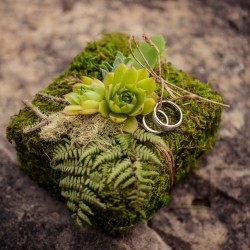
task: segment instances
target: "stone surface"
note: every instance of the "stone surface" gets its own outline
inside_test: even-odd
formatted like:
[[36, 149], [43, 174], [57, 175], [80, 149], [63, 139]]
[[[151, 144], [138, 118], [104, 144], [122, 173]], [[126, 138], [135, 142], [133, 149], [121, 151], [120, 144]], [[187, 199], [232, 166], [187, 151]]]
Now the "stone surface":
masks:
[[[100, 0], [57, 0], [53, 1], [27, 0], [2, 0], [0, 4], [1, 21], [0, 54], [0, 192], [0, 249], [161, 249], [249, 249], [250, 221], [250, 140], [249, 132], [250, 122], [249, 113], [250, 103], [249, 99], [250, 93], [249, 13], [250, 5], [248, 1], [182, 0], [171, 1], [129, 0], [116, 1]], [[63, 71], [74, 55], [84, 48], [87, 41], [98, 39], [100, 32], [110, 32], [117, 30], [135, 34], [138, 38], [142, 32], [149, 34], [162, 33], [168, 41], [168, 58], [175, 66], [193, 74], [202, 81], [210, 81], [212, 86], [222, 93], [225, 100], [232, 108], [225, 109], [217, 141], [213, 149], [203, 157], [199, 164], [201, 168], [188, 176], [185, 181], [176, 186], [172, 192], [172, 201], [169, 206], [159, 211], [147, 225], [140, 225], [126, 236], [112, 238], [92, 229], [85, 228], [81, 231], [72, 221], [67, 210], [61, 202], [52, 198], [18, 169], [13, 145], [9, 144], [5, 138], [5, 130], [10, 116], [19, 110], [22, 105], [21, 100], [30, 98], [49, 83], [50, 79]]]

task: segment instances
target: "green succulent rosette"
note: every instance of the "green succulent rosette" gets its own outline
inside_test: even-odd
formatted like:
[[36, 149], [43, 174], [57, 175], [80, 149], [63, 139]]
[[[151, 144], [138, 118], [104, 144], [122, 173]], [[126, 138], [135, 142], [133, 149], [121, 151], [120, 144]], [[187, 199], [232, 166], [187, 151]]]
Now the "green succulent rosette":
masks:
[[88, 77], [83, 76], [85, 77], [82, 77], [82, 83], [75, 84], [73, 87], [73, 92], [68, 93], [64, 96], [66, 100], [70, 103], [70, 105], [65, 107], [64, 109], [64, 113], [68, 115], [87, 115], [94, 114], [99, 112], [99, 105], [101, 101], [105, 99], [105, 88], [103, 83], [97, 79], [93, 79]]
[[122, 63], [117, 66], [113, 72], [108, 72], [105, 77], [103, 82], [96, 79], [92, 79], [88, 77], [83, 77], [82, 82], [73, 86], [73, 91], [65, 96], [66, 100], [71, 104], [65, 108], [63, 113], [70, 115], [83, 115], [94, 114], [99, 112], [103, 117], [111, 119], [114, 123], [123, 123], [123, 131], [133, 133], [138, 127], [136, 116], [141, 115], [146, 115], [152, 112], [156, 102], [157, 96], [155, 92], [156, 84], [155, 79], [149, 76], [148, 71], [144, 68], [138, 70], [131, 66], [127, 66]]

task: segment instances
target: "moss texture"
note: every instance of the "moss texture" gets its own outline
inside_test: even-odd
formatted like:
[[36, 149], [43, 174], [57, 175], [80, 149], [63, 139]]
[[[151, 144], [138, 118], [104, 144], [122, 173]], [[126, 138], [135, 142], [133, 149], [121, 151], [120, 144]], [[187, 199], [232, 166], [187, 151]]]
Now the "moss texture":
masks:
[[[181, 107], [183, 114], [183, 123], [177, 130], [162, 134], [161, 137], [173, 154], [175, 162], [175, 183], [179, 182], [185, 176], [196, 167], [197, 159], [212, 146], [215, 138], [215, 134], [219, 126], [221, 118], [221, 107], [207, 102], [187, 99], [180, 99], [175, 102]], [[15, 143], [20, 168], [29, 176], [40, 185], [48, 190], [50, 194], [60, 199], [64, 199], [67, 196], [61, 194], [61, 180], [66, 177], [64, 172], [62, 174], [51, 167], [51, 161], [54, 150], [62, 141], [54, 143], [41, 140], [37, 131], [27, 135], [23, 133], [23, 129], [39, 121], [39, 119], [29, 108], [25, 107], [18, 114], [11, 117], [10, 123], [7, 129], [7, 138]], [[125, 195], [122, 190], [114, 195], [110, 193], [117, 191], [112, 189], [107, 185], [99, 196], [101, 201], [105, 203], [105, 209], [90, 204], [93, 216], [89, 214], [91, 223], [102, 230], [109, 233], [114, 233], [127, 230], [140, 221], [146, 221], [153, 216], [156, 211], [169, 202], [169, 173], [168, 166], [164, 169], [150, 164], [142, 168], [150, 168], [149, 171], [157, 171], [161, 174], [154, 178], [155, 184], [154, 190], [149, 192], [147, 201], [143, 203], [143, 210], [145, 214], [121, 202]], [[43, 92], [52, 95], [60, 97], [71, 91], [70, 79], [86, 75], [90, 77], [102, 78], [100, 67], [101, 63], [105, 61], [112, 63], [118, 50], [121, 51], [124, 55], [128, 55], [128, 36], [121, 33], [106, 34], [98, 41], [88, 43], [85, 49], [75, 57], [68, 67], [64, 74], [54, 79]], [[162, 66], [162, 76], [170, 82], [199, 95], [217, 101], [222, 102], [221, 96], [208, 85], [199, 81], [185, 72], [173, 68], [170, 62]], [[48, 115], [63, 109], [63, 105], [36, 95], [31, 103], [40, 109], [43, 113]], [[69, 206], [75, 206], [76, 203], [67, 206], [72, 210]], [[170, 97], [165, 92], [165, 98]], [[62, 138], [68, 138], [65, 134]], [[113, 198], [119, 195], [119, 199]], [[98, 170], [100, 175], [102, 170]], [[160, 91], [160, 85], [157, 90]]]

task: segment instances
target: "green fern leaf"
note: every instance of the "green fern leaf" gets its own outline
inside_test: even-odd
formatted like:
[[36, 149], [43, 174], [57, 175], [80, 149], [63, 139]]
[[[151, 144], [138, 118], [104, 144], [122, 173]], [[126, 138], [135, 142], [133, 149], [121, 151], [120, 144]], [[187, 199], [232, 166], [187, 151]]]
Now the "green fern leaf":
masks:
[[116, 147], [112, 149], [102, 153], [96, 157], [96, 158], [94, 162], [93, 169], [94, 169], [99, 165], [106, 162], [111, 161], [115, 161], [117, 159], [121, 158], [122, 155], [120, 147]]
[[90, 158], [95, 154], [97, 154], [101, 152], [100, 148], [94, 143], [89, 143], [85, 150], [84, 151], [81, 155], [79, 159], [79, 162], [83, 161], [86, 157], [90, 157]]
[[114, 188], [116, 188], [123, 182], [134, 174], [133, 170], [131, 168], [127, 168], [129, 169], [125, 170], [125, 172], [121, 173], [117, 178], [114, 185]]
[[151, 161], [157, 164], [158, 165], [162, 165], [162, 164], [160, 160], [154, 152], [149, 148], [144, 145], [140, 144], [141, 145], [136, 146], [134, 149], [136, 156], [146, 162]]
[[81, 210], [79, 209], [77, 213], [77, 216], [82, 220], [86, 222], [87, 224], [92, 225], [92, 224], [90, 220], [86, 214]]
[[143, 143], [146, 142], [155, 143], [153, 144], [158, 144], [164, 147], [167, 147], [165, 141], [159, 136], [141, 129], [137, 129], [133, 135], [136, 139]]
[[131, 166], [131, 161], [129, 159], [125, 159], [121, 162], [120, 162], [117, 164], [115, 166], [107, 181], [107, 185], [108, 184], [116, 177], [122, 172], [130, 166]]
[[132, 137], [131, 135], [127, 133], [126, 134], [122, 133], [124, 134], [117, 134], [114, 136], [117, 141], [118, 141], [120, 146], [123, 151], [124, 151], [125, 149], [126, 151], [129, 146], [131, 142]]
[[91, 204], [104, 209], [106, 208], [105, 204], [100, 201], [96, 196], [89, 188], [85, 187], [81, 195], [81, 201], [82, 199], [84, 200]]
[[79, 206], [83, 211], [87, 212], [92, 215], [94, 215], [94, 214], [90, 208], [89, 206], [82, 202], [81, 203], [80, 201]]
[[153, 187], [148, 185], [142, 184], [141, 183], [138, 187], [138, 188], [140, 191], [149, 192], [153, 189]]
[[70, 211], [75, 212], [77, 211], [77, 207], [75, 203], [69, 200], [68, 200], [66, 204], [66, 205]]
[[121, 187], [123, 189], [135, 183], [137, 179], [135, 179], [137, 178], [133, 176], [131, 177], [126, 181], [125, 181]]
[[142, 170], [141, 173], [142, 176], [145, 177], [154, 177], [159, 175], [159, 173], [155, 171], [146, 170]]

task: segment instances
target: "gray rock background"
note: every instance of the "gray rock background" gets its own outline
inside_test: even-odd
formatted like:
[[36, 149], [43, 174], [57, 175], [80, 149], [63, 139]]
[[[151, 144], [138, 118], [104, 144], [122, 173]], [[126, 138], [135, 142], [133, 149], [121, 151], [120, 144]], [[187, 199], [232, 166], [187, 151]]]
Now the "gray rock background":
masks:
[[[250, 34], [249, 1], [183, 0], [149, 1], [151, 0], [123, 0], [119, 1], [105, 0], [42, 0], [0, 0], [0, 48], [0, 205], [0, 249], [133, 249], [153, 250], [176, 249], [215, 249], [232, 250], [239, 249], [246, 250], [250, 248], [250, 120], [249, 116], [250, 106], [250, 74], [249, 67], [250, 63], [249, 42]], [[21, 100], [31, 99], [34, 94], [45, 87], [53, 77], [63, 72], [73, 56], [83, 49], [87, 41], [97, 39], [101, 32], [121, 31], [135, 34], [138, 38], [143, 31], [149, 35], [161, 33], [167, 38], [168, 58], [175, 66], [193, 74], [202, 81], [210, 81], [212, 86], [220, 92], [231, 108], [224, 110], [222, 124], [220, 128], [217, 141], [213, 149], [205, 155], [199, 163], [200, 169], [192, 173], [180, 184], [173, 189], [171, 204], [158, 212], [147, 225], [140, 225], [128, 235], [121, 237], [111, 237], [86, 227], [81, 231], [75, 226], [63, 204], [51, 197], [18, 169], [13, 145], [9, 144], [5, 137], [5, 129], [11, 116], [22, 107]]]

